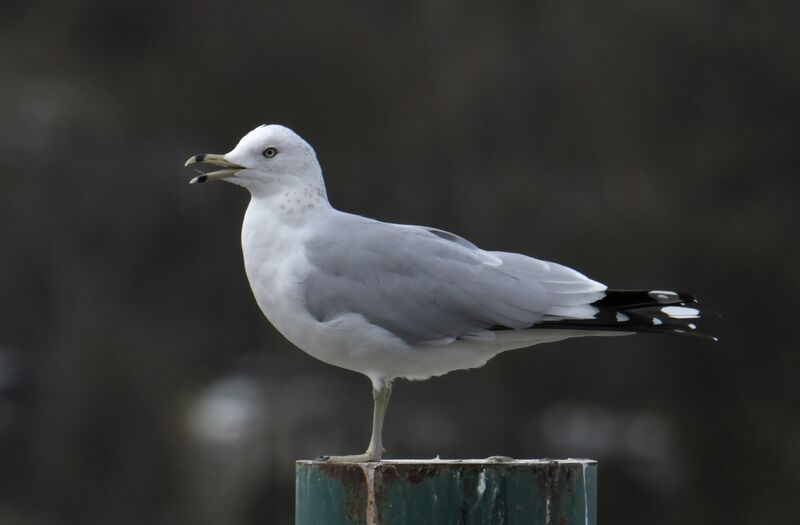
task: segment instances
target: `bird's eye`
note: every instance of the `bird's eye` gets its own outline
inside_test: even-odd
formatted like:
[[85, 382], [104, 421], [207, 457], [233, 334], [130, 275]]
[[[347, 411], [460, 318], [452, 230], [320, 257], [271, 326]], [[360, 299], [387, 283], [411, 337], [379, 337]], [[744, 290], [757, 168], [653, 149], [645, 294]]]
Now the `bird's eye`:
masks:
[[267, 147], [262, 153], [262, 155], [266, 158], [272, 158], [276, 156], [278, 152], [276, 148], [272, 147]]

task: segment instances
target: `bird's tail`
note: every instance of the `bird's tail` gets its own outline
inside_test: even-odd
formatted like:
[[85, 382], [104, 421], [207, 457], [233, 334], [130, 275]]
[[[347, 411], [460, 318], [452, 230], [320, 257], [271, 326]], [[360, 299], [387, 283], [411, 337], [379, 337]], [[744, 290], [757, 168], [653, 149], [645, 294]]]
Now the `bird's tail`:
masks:
[[597, 311], [593, 318], [585, 319], [565, 318], [545, 319], [536, 323], [534, 328], [600, 331], [642, 332], [697, 336], [717, 340], [716, 337], [698, 331], [697, 321], [702, 318], [718, 316], [700, 310], [696, 304], [698, 300], [689, 294], [659, 290], [614, 290], [608, 289], [602, 298], [591, 304]]

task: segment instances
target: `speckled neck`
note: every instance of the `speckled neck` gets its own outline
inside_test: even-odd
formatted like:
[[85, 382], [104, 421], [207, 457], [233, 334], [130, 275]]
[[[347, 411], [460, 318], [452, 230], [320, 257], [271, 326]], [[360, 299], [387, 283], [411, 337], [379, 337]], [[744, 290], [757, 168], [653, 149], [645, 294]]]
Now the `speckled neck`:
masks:
[[248, 209], [252, 211], [258, 210], [259, 215], [265, 214], [271, 216], [270, 222], [291, 226], [302, 224], [311, 216], [323, 211], [330, 210], [331, 206], [328, 200], [324, 184], [321, 178], [317, 181], [311, 182], [307, 179], [286, 177], [282, 180], [277, 180], [269, 184], [251, 190], [252, 199]]

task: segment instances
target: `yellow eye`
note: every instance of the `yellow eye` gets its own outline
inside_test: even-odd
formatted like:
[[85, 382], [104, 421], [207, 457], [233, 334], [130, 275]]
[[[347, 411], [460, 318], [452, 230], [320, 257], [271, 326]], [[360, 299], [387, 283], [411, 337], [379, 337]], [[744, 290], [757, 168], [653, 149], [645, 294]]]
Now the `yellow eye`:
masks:
[[262, 153], [262, 155], [266, 158], [272, 158], [276, 156], [278, 152], [276, 148], [272, 147], [267, 147]]

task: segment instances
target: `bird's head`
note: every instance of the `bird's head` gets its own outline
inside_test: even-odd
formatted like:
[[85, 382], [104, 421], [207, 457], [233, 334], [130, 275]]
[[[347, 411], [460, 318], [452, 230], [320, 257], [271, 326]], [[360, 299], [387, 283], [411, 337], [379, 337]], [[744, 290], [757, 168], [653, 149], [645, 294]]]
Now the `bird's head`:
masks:
[[224, 180], [245, 187], [253, 193], [262, 188], [274, 186], [278, 183], [322, 183], [321, 170], [313, 148], [297, 134], [288, 128], [278, 125], [262, 125], [251, 131], [242, 138], [233, 150], [225, 154], [201, 154], [190, 157], [185, 165], [200, 163], [212, 165], [221, 169], [202, 174], [192, 179], [189, 184], [201, 183], [212, 180]]

